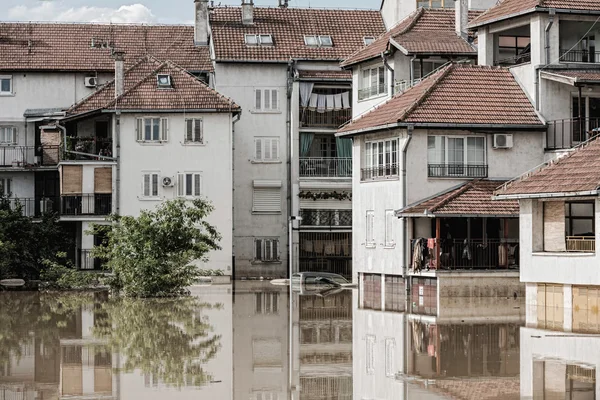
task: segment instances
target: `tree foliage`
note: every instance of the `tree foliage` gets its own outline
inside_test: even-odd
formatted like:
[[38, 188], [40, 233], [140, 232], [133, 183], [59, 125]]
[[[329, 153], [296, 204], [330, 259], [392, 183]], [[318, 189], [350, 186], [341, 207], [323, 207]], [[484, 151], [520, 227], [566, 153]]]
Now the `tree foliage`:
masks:
[[126, 216], [113, 216], [109, 218], [111, 225], [97, 225], [92, 228], [93, 233], [105, 235], [104, 245], [93, 248], [93, 256], [106, 260], [105, 267], [112, 272], [112, 278], [106, 281], [114, 289], [120, 290], [125, 296], [142, 297], [166, 297], [180, 294], [199, 277], [200, 272], [197, 266], [192, 263], [196, 260], [207, 261], [208, 252], [220, 249], [218, 243], [221, 237], [217, 230], [204, 219], [214, 210], [210, 203], [199, 198], [191, 202], [178, 199], [161, 203], [155, 210], [143, 210], [138, 217]]

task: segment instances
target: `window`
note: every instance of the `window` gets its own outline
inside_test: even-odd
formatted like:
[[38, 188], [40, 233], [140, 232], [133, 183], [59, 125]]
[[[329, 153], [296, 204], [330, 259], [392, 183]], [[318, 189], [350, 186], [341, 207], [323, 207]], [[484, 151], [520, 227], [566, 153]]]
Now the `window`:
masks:
[[157, 77], [157, 82], [158, 88], [172, 88], [172, 85], [171, 76], [167, 74], [158, 74]]
[[[499, 49], [498, 54], [498, 60], [500, 64], [511, 64], [531, 61], [530, 58], [523, 56], [530, 52], [529, 48], [530, 42], [530, 37], [516, 36], [498, 36], [498, 45]], [[520, 56], [522, 57], [515, 57]]]
[[203, 144], [203, 123], [202, 119], [196, 118], [192, 119], [185, 119], [186, 127], [186, 133], [184, 142], [189, 144], [193, 143], [198, 144]]
[[428, 75], [437, 69], [441, 67], [447, 63], [446, 61], [423, 61], [422, 59], [414, 62], [413, 63], [414, 79], [419, 79], [424, 77]]
[[10, 197], [12, 193], [11, 189], [12, 185], [12, 179], [10, 178], [0, 178], [0, 197], [4, 196], [5, 197]]
[[202, 172], [191, 172], [189, 173], [182, 173], [178, 174], [178, 179], [177, 183], [178, 189], [178, 196], [183, 197], [200, 197], [202, 192], [201, 188], [202, 186]]
[[369, 247], [375, 247], [376, 244], [374, 234], [374, 211], [367, 211], [366, 214], [366, 246]]
[[273, 45], [273, 40], [272, 35], [268, 34], [246, 34], [245, 37], [245, 42], [247, 45], [254, 46], [269, 46]]
[[332, 39], [330, 35], [305, 35], [304, 38], [305, 43], [307, 46], [316, 47], [332, 47], [333, 45]]
[[255, 104], [254, 111], [261, 112], [274, 112], [279, 111], [279, 102], [278, 89], [268, 88], [266, 89], [255, 89]]
[[136, 136], [138, 142], [164, 142], [168, 141], [168, 118], [136, 118]]
[[255, 314], [278, 314], [279, 306], [278, 304], [279, 300], [279, 293], [275, 292], [261, 292], [259, 293], [255, 293]]
[[391, 338], [385, 338], [385, 373], [387, 377], [394, 377], [396, 368], [395, 363], [395, 339]]
[[593, 202], [565, 202], [565, 224], [566, 236], [577, 237], [595, 237], [595, 221], [594, 223], [595, 208]]
[[441, 136], [428, 136], [428, 177], [462, 176], [472, 178], [479, 178], [487, 176], [486, 154], [486, 141], [485, 137], [463, 137]]
[[371, 36], [366, 36], [362, 38], [365, 45], [369, 45], [373, 43], [375, 41], [375, 37]]
[[378, 96], [387, 93], [387, 76], [385, 67], [381, 65], [369, 68], [362, 69], [361, 73], [359, 93], [359, 100], [363, 100], [372, 97]]
[[417, 7], [430, 8], [455, 8], [455, 3], [454, 5], [455, 0], [417, 0]]
[[362, 171], [362, 180], [383, 178], [383, 179], [394, 176], [397, 176], [399, 171], [398, 166], [398, 143], [397, 139], [388, 139], [379, 141], [367, 142], [365, 145], [365, 167]]
[[143, 197], [150, 198], [159, 196], [159, 173], [149, 173], [143, 173], [142, 191]]
[[394, 210], [385, 210], [385, 247], [395, 247], [394, 230], [394, 225], [395, 215]]
[[276, 262], [280, 261], [279, 250], [279, 239], [272, 239], [263, 238], [254, 240], [255, 254], [254, 261], [267, 262]]
[[253, 194], [253, 212], [258, 213], [281, 213], [281, 187], [254, 187]]
[[11, 95], [13, 94], [12, 83], [12, 76], [4, 75], [0, 75], [0, 95]]
[[6, 126], [0, 126], [0, 145], [9, 145], [16, 144], [17, 142], [17, 131], [16, 127]]
[[373, 335], [366, 335], [366, 372], [370, 375], [374, 374], [375, 370], [375, 359], [374, 361], [375, 353], [375, 347], [376, 337]]
[[256, 137], [255, 140], [255, 161], [262, 161], [266, 162], [279, 160], [279, 138], [275, 137]]

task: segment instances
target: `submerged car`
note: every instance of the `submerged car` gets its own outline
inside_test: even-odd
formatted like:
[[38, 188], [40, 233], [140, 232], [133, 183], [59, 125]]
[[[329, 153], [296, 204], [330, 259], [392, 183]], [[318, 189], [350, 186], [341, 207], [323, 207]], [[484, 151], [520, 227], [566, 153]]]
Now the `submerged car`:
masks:
[[343, 276], [333, 273], [319, 272], [301, 272], [293, 274], [291, 280], [292, 288], [295, 290], [299, 290], [304, 293], [314, 291], [321, 291], [327, 287], [335, 287], [339, 288], [352, 287], [352, 283], [348, 282]]

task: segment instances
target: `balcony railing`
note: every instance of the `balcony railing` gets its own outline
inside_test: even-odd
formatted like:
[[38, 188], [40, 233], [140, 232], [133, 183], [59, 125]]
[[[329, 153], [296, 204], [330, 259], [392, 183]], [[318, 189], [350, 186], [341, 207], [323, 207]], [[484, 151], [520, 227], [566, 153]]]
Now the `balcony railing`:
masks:
[[488, 165], [456, 164], [428, 164], [428, 177], [444, 177], [477, 178], [485, 178], [488, 174]]
[[321, 112], [305, 109], [300, 111], [301, 115], [300, 127], [329, 128], [337, 128], [347, 122], [352, 118], [352, 109], [345, 109]]
[[591, 52], [587, 50], [570, 50], [560, 49], [560, 55], [561, 53], [560, 59], [562, 62], [585, 63], [596, 63], [600, 62], [600, 52], [595, 51]]
[[579, 144], [600, 133], [600, 118], [573, 118], [553, 121], [548, 122], [548, 127], [546, 139], [546, 150], [569, 149]]
[[361, 180], [365, 181], [368, 180], [382, 180], [392, 178], [396, 178], [399, 173], [399, 165], [394, 163], [383, 166], [364, 168], [361, 169]]
[[41, 217], [44, 213], [59, 212], [59, 197], [47, 197], [25, 198], [20, 198], [12, 197], [5, 200], [13, 211], [20, 207], [22, 214], [27, 217]]
[[330, 210], [308, 209], [304, 209], [300, 211], [302, 217], [301, 226], [306, 227], [352, 227], [352, 210]]
[[61, 196], [61, 215], [66, 216], [82, 216], [86, 215], [101, 216], [105, 216], [112, 213], [112, 194], [82, 194], [80, 195], [69, 195]]
[[511, 66], [525, 63], [529, 63], [531, 60], [531, 54], [529, 53], [524, 53], [511, 57], [506, 58], [495, 61], [494, 65], [497, 66]]
[[80, 249], [77, 253], [78, 258], [77, 265], [80, 270], [101, 270], [103, 266], [102, 260], [97, 258], [93, 257], [91, 250], [87, 249]]
[[380, 95], [385, 94], [387, 94], [387, 85], [383, 84], [379, 84], [381, 85], [377, 85], [361, 89], [358, 90], [358, 98], [359, 100], [363, 100]]
[[[112, 156], [112, 149], [113, 143], [111, 138], [83, 137], [67, 137], [67, 145], [69, 150], [81, 153], [96, 155]], [[95, 161], [99, 159], [98, 157], [86, 156], [65, 152], [63, 152], [61, 159], [64, 160], [84, 160]]]
[[575, 236], [566, 236], [566, 248], [567, 252], [591, 252], [591, 253], [595, 252], [595, 238], [591, 237]]
[[16, 167], [24, 167], [29, 165], [33, 165], [35, 161], [35, 150], [34, 146], [0, 146], [0, 166], [5, 167], [13, 166]]
[[348, 177], [352, 176], [352, 157], [302, 157], [300, 160], [300, 177], [326, 177], [331, 178]]

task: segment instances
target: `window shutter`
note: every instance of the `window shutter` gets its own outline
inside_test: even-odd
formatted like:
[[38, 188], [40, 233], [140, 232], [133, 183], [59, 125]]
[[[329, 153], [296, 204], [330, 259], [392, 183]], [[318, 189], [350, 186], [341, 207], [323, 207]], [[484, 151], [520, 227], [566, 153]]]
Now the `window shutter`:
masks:
[[185, 140], [186, 142], [190, 142], [193, 141], [193, 126], [194, 120], [190, 119], [186, 119], [186, 133]]
[[262, 108], [261, 99], [262, 101], [262, 90], [258, 89], [256, 89], [255, 92], [255, 109], [257, 110], [261, 110]]
[[264, 110], [268, 110], [271, 109], [270, 95], [270, 91], [269, 89], [265, 89], [264, 91], [263, 104], [263, 108]]
[[112, 167], [104, 167], [100, 168], [94, 168], [94, 193], [102, 193], [107, 194], [112, 193]]
[[194, 196], [200, 196], [201, 194], [201, 175], [199, 174], [194, 174]]
[[271, 102], [272, 106], [271, 107], [272, 110], [277, 110], [279, 109], [278, 100], [278, 91], [279, 90], [275, 89], [271, 91]]
[[265, 250], [264, 255], [264, 261], [272, 261], [273, 259], [273, 246], [272, 248], [273, 241], [271, 240], [264, 240], [265, 246], [264, 245]]
[[12, 134], [11, 141], [13, 144], [17, 144], [17, 129], [16, 127], [12, 127]]
[[149, 197], [150, 195], [150, 191], [151, 175], [149, 174], [144, 174], [143, 177], [143, 196], [145, 197]]
[[179, 197], [183, 197], [185, 193], [184, 189], [184, 181], [185, 177], [184, 174], [178, 173], [177, 176], [177, 192]]
[[279, 260], [279, 251], [278, 247], [279, 245], [279, 241], [277, 240], [272, 240], [272, 260], [274, 261]]
[[272, 160], [278, 160], [279, 158], [278, 150], [279, 144], [279, 140], [277, 139], [272, 139], [271, 142], [271, 156]]
[[253, 212], [281, 212], [281, 187], [273, 188], [255, 187], [253, 193]]
[[386, 225], [385, 229], [385, 240], [386, 244], [390, 245], [394, 244], [393, 235], [393, 221], [394, 216], [393, 211], [388, 210], [387, 212], [386, 210], [386, 217], [385, 221]]
[[264, 160], [271, 160], [272, 158], [271, 149], [271, 145], [272, 139], [265, 139], [263, 140], [264, 144]]
[[6, 193], [5, 193], [7, 197], [10, 197], [12, 194], [12, 178], [7, 178], [6, 181]]
[[161, 136], [162, 134], [161, 140], [165, 142], [168, 141], [168, 128], [169, 130], [168, 123], [168, 119], [166, 118], [161, 118]]
[[257, 138], [256, 140], [255, 138], [255, 159], [258, 160], [262, 160], [262, 139]]
[[61, 176], [62, 182], [62, 189], [61, 194], [82, 194], [82, 177], [83, 169], [81, 165], [77, 166], [73, 166], [63, 165], [62, 168], [62, 172]]
[[158, 196], [158, 185], [159, 175], [157, 174], [152, 174], [152, 196]]
[[142, 141], [143, 139], [143, 119], [141, 118], [137, 118], [136, 121], [136, 140], [138, 141]]
[[263, 241], [260, 239], [255, 239], [255, 259], [258, 260], [262, 260], [263, 258], [263, 251], [262, 253]]
[[202, 125], [202, 119], [195, 119], [194, 122], [194, 139], [193, 137], [194, 142], [201, 143], [203, 142]]

